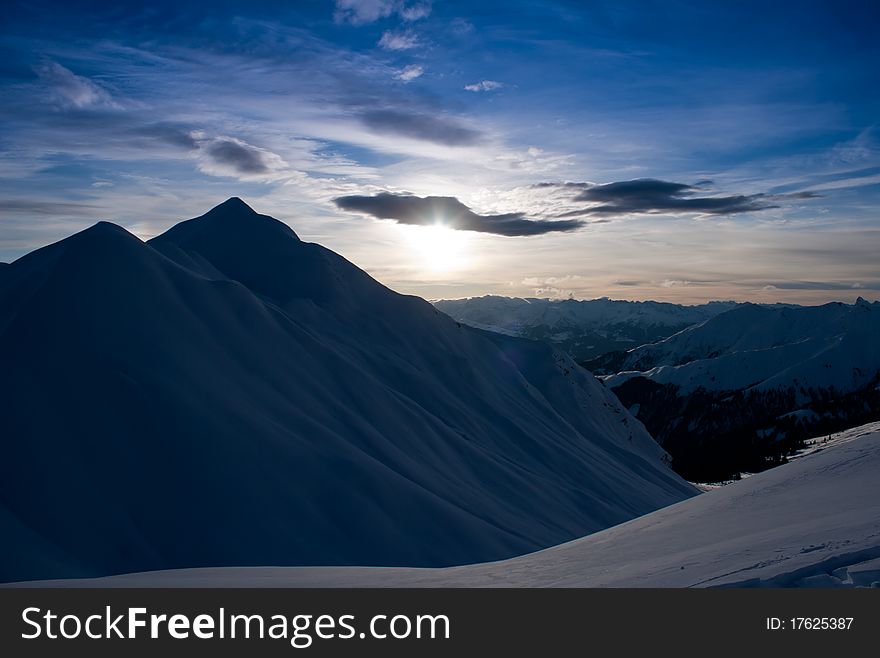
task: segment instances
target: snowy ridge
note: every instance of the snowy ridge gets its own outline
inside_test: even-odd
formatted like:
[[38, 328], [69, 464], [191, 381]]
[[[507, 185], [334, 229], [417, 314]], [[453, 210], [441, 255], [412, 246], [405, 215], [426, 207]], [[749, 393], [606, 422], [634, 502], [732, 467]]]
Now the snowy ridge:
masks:
[[619, 373], [602, 378], [612, 389], [637, 376], [642, 376], [658, 383], [678, 385], [683, 395], [701, 387], [707, 390], [726, 391], [749, 389], [764, 390], [783, 388], [833, 387], [839, 391], [857, 390], [871, 382], [880, 369], [880, 302], [869, 303], [860, 298], [854, 305], [832, 303], [817, 307], [769, 307], [747, 304], [721, 314], [656, 343], [637, 348], [629, 352]]
[[135, 574], [94, 580], [36, 583], [40, 586], [159, 587], [165, 586], [268, 587], [726, 587], [797, 586], [864, 587], [880, 585], [880, 478], [880, 423], [873, 423], [838, 434], [833, 442], [790, 463], [583, 538], [528, 555], [499, 562], [441, 569], [357, 568], [301, 568], [199, 569]]
[[0, 285], [0, 414], [4, 419], [0, 468], [0, 580], [104, 575], [132, 571], [208, 566], [351, 564], [439, 566], [510, 557], [590, 533], [694, 495], [696, 490], [667, 467], [668, 456], [617, 400], [585, 371], [547, 345], [461, 327], [422, 299], [394, 293], [334, 252], [300, 240], [287, 226], [233, 198], [205, 215], [180, 224], [146, 244], [114, 224], [102, 223], [5, 266]]

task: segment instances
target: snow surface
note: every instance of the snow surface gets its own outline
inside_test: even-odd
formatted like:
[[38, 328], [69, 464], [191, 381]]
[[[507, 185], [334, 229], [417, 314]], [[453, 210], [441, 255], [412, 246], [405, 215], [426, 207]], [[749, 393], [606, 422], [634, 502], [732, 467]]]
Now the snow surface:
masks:
[[493, 563], [439, 569], [373, 568], [249, 568], [199, 569], [133, 574], [102, 579], [35, 583], [42, 586], [155, 587], [169, 586], [264, 587], [652, 587], [781, 586], [839, 587], [880, 586], [880, 429], [880, 422], [836, 434], [834, 441], [794, 461], [583, 538], [517, 558]]
[[615, 388], [631, 378], [641, 376], [662, 384], [676, 384], [684, 395], [701, 387], [709, 391], [762, 390], [786, 388], [828, 388], [833, 386], [840, 392], [854, 391], [868, 385], [880, 370], [880, 302], [869, 303], [860, 298], [855, 304], [832, 303], [815, 307], [771, 307], [746, 304], [732, 309], [656, 343], [639, 347], [629, 352], [619, 373], [602, 378], [609, 387]]
[[0, 537], [0, 581], [85, 576], [182, 567], [277, 564], [449, 565], [511, 557], [597, 531], [698, 493], [667, 467], [667, 455], [607, 389], [551, 346], [462, 327], [422, 299], [395, 294], [338, 255], [318, 245], [302, 242], [290, 228], [233, 198], [200, 218], [184, 222], [148, 243], [105, 221], [5, 266], [0, 281]]

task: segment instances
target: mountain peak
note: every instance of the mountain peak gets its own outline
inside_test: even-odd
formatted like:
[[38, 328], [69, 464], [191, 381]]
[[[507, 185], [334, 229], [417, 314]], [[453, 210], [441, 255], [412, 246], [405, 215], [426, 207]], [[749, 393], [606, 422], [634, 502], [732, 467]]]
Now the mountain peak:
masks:
[[[231, 197], [194, 220], [189, 220], [204, 225], [210, 224], [215, 231], [219, 223], [229, 227], [233, 227], [250, 230], [257, 230], [271, 226], [275, 229], [283, 228], [290, 232], [289, 227], [275, 218], [258, 213], [239, 197]], [[185, 225], [190, 222], [183, 222], [180, 224]]]
[[209, 213], [212, 212], [222, 210], [229, 212], [233, 211], [238, 212], [252, 214], [258, 214], [250, 206], [239, 197], [233, 196], [213, 208]]
[[141, 240], [119, 225], [108, 221], [99, 221], [89, 227], [77, 233], [60, 243], [70, 246], [76, 245], [78, 250], [92, 250], [96, 252], [112, 248], [119, 248], [117, 245], [142, 244]]
[[112, 222], [104, 220], [100, 220], [86, 229], [83, 229], [80, 233], [84, 235], [101, 234], [126, 234], [130, 235], [128, 231], [122, 227]]
[[180, 223], [153, 239], [151, 243], [173, 242], [184, 248], [207, 241], [227, 243], [229, 247], [249, 245], [253, 247], [263, 244], [286, 239], [300, 240], [295, 232], [284, 223], [270, 216], [258, 213], [239, 197], [232, 197], [198, 217]]

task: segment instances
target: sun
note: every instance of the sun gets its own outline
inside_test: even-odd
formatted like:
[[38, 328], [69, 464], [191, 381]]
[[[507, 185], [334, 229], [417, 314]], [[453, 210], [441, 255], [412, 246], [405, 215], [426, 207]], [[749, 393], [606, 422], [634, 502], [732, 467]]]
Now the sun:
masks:
[[465, 264], [469, 239], [467, 232], [454, 230], [440, 224], [424, 226], [406, 226], [406, 235], [407, 239], [422, 267], [426, 270], [437, 273], [449, 272], [462, 268]]

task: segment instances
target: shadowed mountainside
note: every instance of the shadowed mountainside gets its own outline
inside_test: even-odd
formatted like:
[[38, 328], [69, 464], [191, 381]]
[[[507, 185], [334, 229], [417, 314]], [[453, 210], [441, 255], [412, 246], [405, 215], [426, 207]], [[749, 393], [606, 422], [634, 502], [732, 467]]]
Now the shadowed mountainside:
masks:
[[285, 225], [232, 198], [205, 215], [180, 224], [146, 244], [114, 224], [102, 223], [10, 263], [0, 278], [0, 407], [4, 423], [0, 469], [1, 580], [83, 576], [183, 567], [238, 565], [448, 565], [504, 558], [573, 539], [693, 495], [696, 491], [668, 468], [666, 455], [608, 391], [566, 356], [546, 345], [462, 327], [421, 299], [393, 293], [340, 256], [320, 246], [303, 242]]

